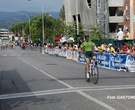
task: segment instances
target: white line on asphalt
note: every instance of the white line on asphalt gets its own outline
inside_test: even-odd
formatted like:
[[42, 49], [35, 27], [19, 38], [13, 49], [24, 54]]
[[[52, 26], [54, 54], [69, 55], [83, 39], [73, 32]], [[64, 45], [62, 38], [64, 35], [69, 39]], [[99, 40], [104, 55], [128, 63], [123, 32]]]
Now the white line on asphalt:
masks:
[[89, 99], [104, 107], [109, 110], [116, 110], [116, 109], [105, 103], [89, 95], [85, 93], [80, 91], [81, 92], [77, 92], [80, 94], [88, 99]]
[[38, 70], [40, 69], [36, 67], [37, 71]]
[[[85, 93], [80, 91], [75, 91], [78, 93], [88, 99], [93, 101], [98, 104], [109, 110], [116, 110], [116, 109], [99, 100]], [[68, 89], [72, 89], [74, 88], [70, 85], [52, 76], [42, 70], [39, 71], [43, 73], [44, 73], [44, 74], [53, 79], [68, 87], [70, 88]], [[30, 64], [26, 61], [23, 59], [19, 57], [18, 58], [20, 59], [24, 62], [31, 66], [31, 64]], [[20, 97], [20, 95], [21, 94], [16, 94], [14, 97]], [[10, 95], [12, 94], [7, 94]], [[29, 96], [29, 95], [28, 94], [28, 96]], [[19, 96], [18, 96], [18, 95], [19, 95]]]
[[66, 83], [52, 76], [48, 74], [42, 70], [39, 71], [43, 73], [44, 73], [44, 74], [53, 79], [57, 81], [70, 88], [74, 88], [73, 87]]
[[32, 65], [30, 65], [36, 69], [40, 69], [36, 67], [37, 66]]
[[20, 93], [8, 94], [0, 95], [0, 99], [5, 99], [18, 98], [27, 97], [34, 96], [49, 95], [57, 94], [66, 93], [77, 92], [84, 95], [85, 96], [86, 96], [84, 92], [85, 90], [85, 92], [88, 91], [99, 91], [103, 90], [101, 91], [106, 90], [116, 90], [121, 89], [119, 90], [126, 89], [135, 89], [135, 85], [118, 85], [120, 86], [115, 87], [117, 86], [105, 86], [89, 87], [80, 87], [66, 88], [58, 89], [46, 90], [42, 91], [28, 92]]
[[4, 55], [2, 56], [6, 56], [8, 55]]
[[33, 67], [34, 67], [34, 65], [30, 65]]
[[15, 56], [15, 54], [11, 54], [10, 56]]
[[11, 50], [7, 49], [15, 56], [17, 54], [14, 54]]

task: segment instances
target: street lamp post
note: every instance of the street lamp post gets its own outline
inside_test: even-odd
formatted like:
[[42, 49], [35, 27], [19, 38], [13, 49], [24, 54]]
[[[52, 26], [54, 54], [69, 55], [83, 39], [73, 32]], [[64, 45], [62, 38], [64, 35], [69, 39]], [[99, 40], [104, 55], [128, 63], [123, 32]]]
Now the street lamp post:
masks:
[[31, 35], [30, 22], [30, 16], [26, 14], [18, 12], [18, 13], [28, 17], [29, 21], [29, 33], [28, 42], [32, 41], [31, 40]]
[[[41, 11], [42, 15], [42, 32], [43, 44], [44, 44], [45, 35], [44, 28], [44, 20], [43, 9], [43, 5], [37, 2], [33, 1], [34, 2], [37, 4], [39, 4], [41, 6], [42, 12]], [[27, 0], [30, 1], [32, 0]]]
[[79, 35], [79, 28], [78, 15], [78, 0], [76, 0], [76, 18], [77, 30], [77, 35]]

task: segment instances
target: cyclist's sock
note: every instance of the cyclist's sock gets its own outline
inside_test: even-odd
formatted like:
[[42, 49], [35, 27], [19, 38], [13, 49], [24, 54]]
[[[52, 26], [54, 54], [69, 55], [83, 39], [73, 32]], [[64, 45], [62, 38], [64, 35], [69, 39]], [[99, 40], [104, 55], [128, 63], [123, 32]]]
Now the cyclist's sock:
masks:
[[89, 73], [86, 74], [87, 78], [90, 78]]

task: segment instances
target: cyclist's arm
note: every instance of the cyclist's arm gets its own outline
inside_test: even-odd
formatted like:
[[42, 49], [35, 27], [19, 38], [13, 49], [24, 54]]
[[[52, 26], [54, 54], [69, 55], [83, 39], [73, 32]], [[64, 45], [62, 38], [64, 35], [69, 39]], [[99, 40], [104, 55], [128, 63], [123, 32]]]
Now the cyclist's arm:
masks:
[[80, 51], [80, 56], [82, 56], [83, 51], [84, 53], [84, 47], [82, 43]]

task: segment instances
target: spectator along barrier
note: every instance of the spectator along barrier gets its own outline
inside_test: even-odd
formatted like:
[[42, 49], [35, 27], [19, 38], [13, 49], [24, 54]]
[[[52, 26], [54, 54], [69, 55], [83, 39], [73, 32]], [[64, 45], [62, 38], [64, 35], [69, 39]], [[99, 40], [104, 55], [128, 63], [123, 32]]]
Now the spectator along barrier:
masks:
[[[103, 53], [95, 52], [95, 56], [96, 56], [98, 61], [97, 65], [101, 67], [111, 69], [120, 71], [122, 70], [131, 72], [135, 72], [135, 58], [133, 58], [129, 55], [125, 54], [117, 54], [113, 55], [115, 54]], [[85, 65], [85, 57], [83, 53], [81, 57], [79, 57], [79, 52], [75, 51], [68, 50], [64, 50], [56, 48], [50, 48], [52, 49], [48, 48], [48, 50], [46, 47], [45, 52], [46, 53], [53, 55], [64, 57], [68, 59], [74, 60], [80, 63], [84, 63]]]

